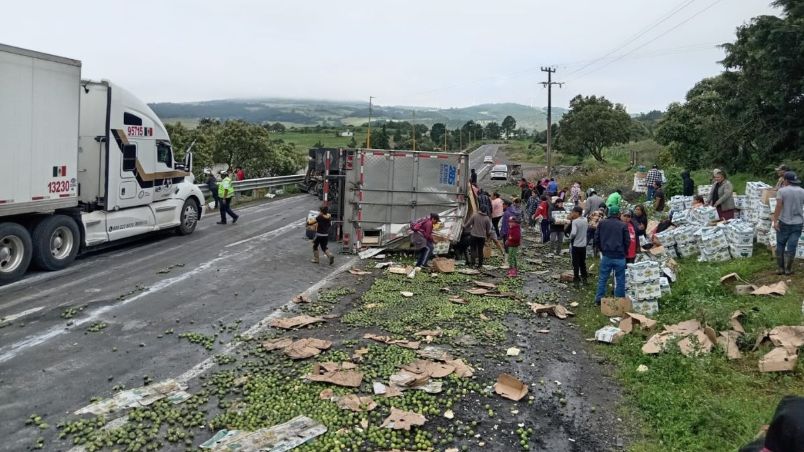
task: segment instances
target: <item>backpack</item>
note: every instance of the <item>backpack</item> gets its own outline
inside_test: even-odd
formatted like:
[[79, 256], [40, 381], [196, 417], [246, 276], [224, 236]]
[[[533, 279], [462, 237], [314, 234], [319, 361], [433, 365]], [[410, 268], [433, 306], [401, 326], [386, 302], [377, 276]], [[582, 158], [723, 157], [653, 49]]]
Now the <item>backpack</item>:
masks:
[[409, 228], [411, 232], [420, 232], [423, 226], [424, 222], [425, 222], [430, 218], [428, 217], [424, 217], [419, 219], [418, 219], [410, 223]]

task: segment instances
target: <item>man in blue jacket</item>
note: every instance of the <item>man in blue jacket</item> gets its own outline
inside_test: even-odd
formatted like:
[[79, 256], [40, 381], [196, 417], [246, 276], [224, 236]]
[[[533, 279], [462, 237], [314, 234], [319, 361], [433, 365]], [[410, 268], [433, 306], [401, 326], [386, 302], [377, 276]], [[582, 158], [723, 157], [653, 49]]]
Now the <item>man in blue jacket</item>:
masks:
[[609, 217], [601, 221], [596, 229], [594, 242], [601, 255], [598, 286], [594, 304], [599, 305], [606, 292], [607, 283], [612, 270], [615, 274], [615, 288], [614, 293], [615, 297], [625, 297], [625, 285], [626, 253], [630, 244], [630, 235], [626, 224], [619, 217], [619, 205], [611, 205], [608, 210]]

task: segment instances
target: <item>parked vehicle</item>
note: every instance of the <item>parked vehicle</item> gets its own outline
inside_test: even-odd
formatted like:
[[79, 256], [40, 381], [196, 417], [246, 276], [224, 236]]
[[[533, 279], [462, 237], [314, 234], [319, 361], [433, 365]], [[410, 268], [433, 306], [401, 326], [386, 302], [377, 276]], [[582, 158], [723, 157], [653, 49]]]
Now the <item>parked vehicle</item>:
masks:
[[492, 169], [490, 173], [490, 180], [508, 180], [509, 174], [508, 166], [504, 164], [498, 164], [500, 165], [495, 165]]
[[113, 241], [160, 230], [173, 229], [182, 234], [192, 234], [202, 213], [203, 194], [194, 183], [191, 170], [192, 155], [189, 151], [183, 164], [175, 163], [169, 136], [162, 122], [147, 105], [122, 88], [110, 82], [81, 80], [81, 61], [74, 60], [0, 44], [0, 215], [0, 284], [11, 282], [23, 276], [31, 263], [40, 269], [57, 270], [67, 267], [82, 250]]

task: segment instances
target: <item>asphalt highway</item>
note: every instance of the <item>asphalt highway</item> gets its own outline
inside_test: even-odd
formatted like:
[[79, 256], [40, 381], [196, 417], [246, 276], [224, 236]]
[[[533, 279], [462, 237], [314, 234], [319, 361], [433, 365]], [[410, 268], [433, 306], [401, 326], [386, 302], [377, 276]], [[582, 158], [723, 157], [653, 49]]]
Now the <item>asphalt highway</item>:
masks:
[[[320, 203], [315, 197], [303, 194], [234, 209], [241, 217], [237, 224], [218, 225], [217, 211], [204, 217], [193, 234], [183, 237], [168, 233], [145, 237], [137, 241], [86, 255], [63, 271], [30, 273], [21, 281], [0, 287], [0, 348], [0, 438], [0, 450], [27, 450], [40, 434], [23, 423], [32, 414], [43, 416], [50, 425], [90, 403], [91, 397], [109, 397], [115, 384], [131, 388], [142, 386], [146, 376], [154, 381], [175, 378], [186, 384], [213, 366], [213, 353], [228, 353], [236, 346], [233, 335], [220, 337], [212, 353], [177, 336], [182, 333], [214, 334], [221, 325], [231, 325], [240, 320], [239, 331], [254, 334], [267, 327], [267, 321], [301, 292], [313, 294], [356, 261], [352, 255], [337, 255], [335, 266], [310, 264], [311, 249], [304, 237], [304, 217]], [[479, 172], [481, 181], [493, 165], [481, 162], [486, 155], [496, 156], [499, 145], [484, 145], [470, 155], [470, 166]], [[339, 251], [339, 244], [331, 244], [333, 251]], [[43, 435], [53, 435], [53, 428]]]

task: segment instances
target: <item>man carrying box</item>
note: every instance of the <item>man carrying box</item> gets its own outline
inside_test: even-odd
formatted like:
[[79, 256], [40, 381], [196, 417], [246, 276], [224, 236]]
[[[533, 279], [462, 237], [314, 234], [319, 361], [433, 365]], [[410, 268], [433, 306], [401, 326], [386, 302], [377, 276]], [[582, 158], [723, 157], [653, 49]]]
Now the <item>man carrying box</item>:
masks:
[[626, 253], [630, 244], [630, 236], [626, 224], [619, 217], [620, 210], [619, 205], [610, 205], [609, 210], [609, 217], [599, 223], [595, 233], [595, 245], [601, 254], [598, 286], [594, 303], [599, 306], [604, 295], [610, 273], [614, 270], [615, 276], [615, 297], [621, 298], [625, 296], [625, 287]]
[[795, 172], [787, 171], [784, 175], [783, 185], [776, 194], [777, 203], [772, 218], [772, 225], [776, 231], [776, 254], [778, 269], [776, 274], [792, 274], [798, 240], [801, 235], [804, 222], [804, 190]]

